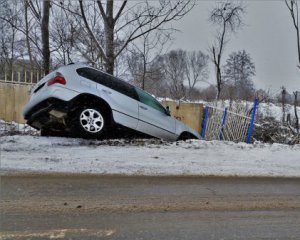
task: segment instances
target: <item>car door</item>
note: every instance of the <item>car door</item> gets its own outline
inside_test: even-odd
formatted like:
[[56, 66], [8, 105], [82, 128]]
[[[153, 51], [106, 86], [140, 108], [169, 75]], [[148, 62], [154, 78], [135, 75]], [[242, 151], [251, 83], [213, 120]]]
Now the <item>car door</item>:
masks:
[[149, 94], [142, 90], [136, 87], [136, 89], [139, 99], [138, 106], [139, 104], [139, 120], [137, 130], [145, 133], [155, 137], [162, 138], [168, 140], [176, 140], [177, 136], [175, 133], [175, 127], [176, 127], [174, 118], [168, 115], [164, 107], [153, 97]]
[[113, 116], [115, 122], [135, 130], [138, 124], [138, 97], [136, 92], [133, 86], [115, 77], [97, 70], [87, 67], [77, 69], [77, 73], [81, 76], [90, 80], [96, 83], [97, 95], [107, 102], [110, 106], [112, 110]]

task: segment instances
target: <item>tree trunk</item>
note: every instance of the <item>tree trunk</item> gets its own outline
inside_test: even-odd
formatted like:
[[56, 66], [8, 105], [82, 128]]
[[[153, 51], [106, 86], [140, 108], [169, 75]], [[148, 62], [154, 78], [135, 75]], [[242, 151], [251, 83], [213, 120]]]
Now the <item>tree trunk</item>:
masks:
[[285, 124], [286, 106], [285, 108], [286, 103], [285, 105], [286, 93], [286, 91], [284, 87], [282, 87], [282, 100], [281, 98], [282, 104], [282, 113], [283, 111], [282, 120], [282, 124]]
[[[26, 1], [24, 2], [25, 6], [25, 26], [26, 40], [26, 44], [29, 58], [30, 64], [30, 69], [31, 73], [33, 71], [33, 67], [34, 67], [32, 55], [30, 42], [29, 37], [29, 31], [28, 14], [28, 2]], [[27, 81], [26, 78], [25, 81]]]
[[295, 96], [294, 101], [294, 109], [296, 121], [295, 125], [296, 127], [297, 133], [299, 133], [299, 120], [297, 112], [297, 102], [298, 92], [296, 92], [298, 91], [294, 92], [294, 98]]
[[217, 95], [217, 100], [219, 100], [221, 95], [221, 91], [222, 79], [220, 67], [219, 65], [215, 66], [217, 67], [217, 92], [218, 90]]
[[113, 75], [114, 73], [115, 58], [114, 53], [114, 28], [115, 24], [113, 14], [113, 5], [114, 1], [112, 0], [107, 0], [106, 7], [106, 18], [104, 21], [105, 41], [105, 52], [107, 57], [107, 61], [105, 63], [106, 72]]
[[43, 64], [43, 66], [45, 74], [48, 74], [50, 70], [50, 55], [49, 36], [49, 26], [50, 10], [51, 4], [50, 0], [44, 0], [43, 3], [43, 14], [41, 26], [42, 44]]

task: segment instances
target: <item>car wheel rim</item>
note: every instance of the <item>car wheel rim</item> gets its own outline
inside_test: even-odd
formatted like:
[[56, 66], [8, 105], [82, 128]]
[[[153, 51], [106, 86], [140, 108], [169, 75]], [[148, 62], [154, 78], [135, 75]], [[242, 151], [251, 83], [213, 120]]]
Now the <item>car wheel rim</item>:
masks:
[[87, 109], [83, 111], [80, 116], [80, 123], [83, 128], [88, 132], [93, 133], [97, 133], [101, 131], [104, 125], [104, 120], [101, 114], [97, 110], [91, 109]]

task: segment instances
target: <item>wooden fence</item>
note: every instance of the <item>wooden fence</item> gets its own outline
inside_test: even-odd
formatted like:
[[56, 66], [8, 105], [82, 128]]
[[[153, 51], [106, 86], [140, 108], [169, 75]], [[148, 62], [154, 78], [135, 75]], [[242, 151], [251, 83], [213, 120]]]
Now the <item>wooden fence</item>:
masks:
[[1, 72], [0, 73], [0, 82], [5, 83], [12, 83], [14, 84], [19, 83], [17, 84], [31, 85], [37, 83], [44, 75], [44, 74], [38, 71], [33, 72], [31, 71], [12, 71], [11, 73]]
[[202, 129], [203, 109], [203, 104], [199, 103], [189, 103], [177, 101], [162, 101], [162, 105], [167, 106], [168, 106], [171, 112], [171, 115], [181, 121], [195, 130], [199, 133], [200, 133]]
[[8, 83], [0, 82], [0, 119], [1, 119], [7, 122], [11, 122], [13, 121], [19, 123], [25, 123], [25, 121], [22, 114], [23, 108], [29, 99], [31, 87], [32, 87], [32, 84]]
[[43, 77], [43, 73], [36, 71], [29, 71], [23, 70], [25, 71], [11, 71], [10, 73], [4, 72], [0, 72], [0, 119], [5, 120], [3, 121], [10, 122], [25, 123], [25, 121], [22, 114], [23, 108], [29, 99], [30, 95], [30, 91], [33, 85], [39, 81]]

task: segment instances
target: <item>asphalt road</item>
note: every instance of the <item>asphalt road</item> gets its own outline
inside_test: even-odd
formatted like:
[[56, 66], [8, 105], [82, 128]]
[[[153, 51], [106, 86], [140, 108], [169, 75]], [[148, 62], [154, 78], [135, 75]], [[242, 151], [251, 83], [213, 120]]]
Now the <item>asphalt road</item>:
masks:
[[226, 239], [230, 240], [239, 239], [300, 239], [300, 179], [252, 178], [221, 178], [181, 177], [132, 177], [110, 176], [60, 175], [13, 175], [1, 177], [1, 203], [0, 239], [125, 239], [129, 240], [140, 239], [205, 239]]

